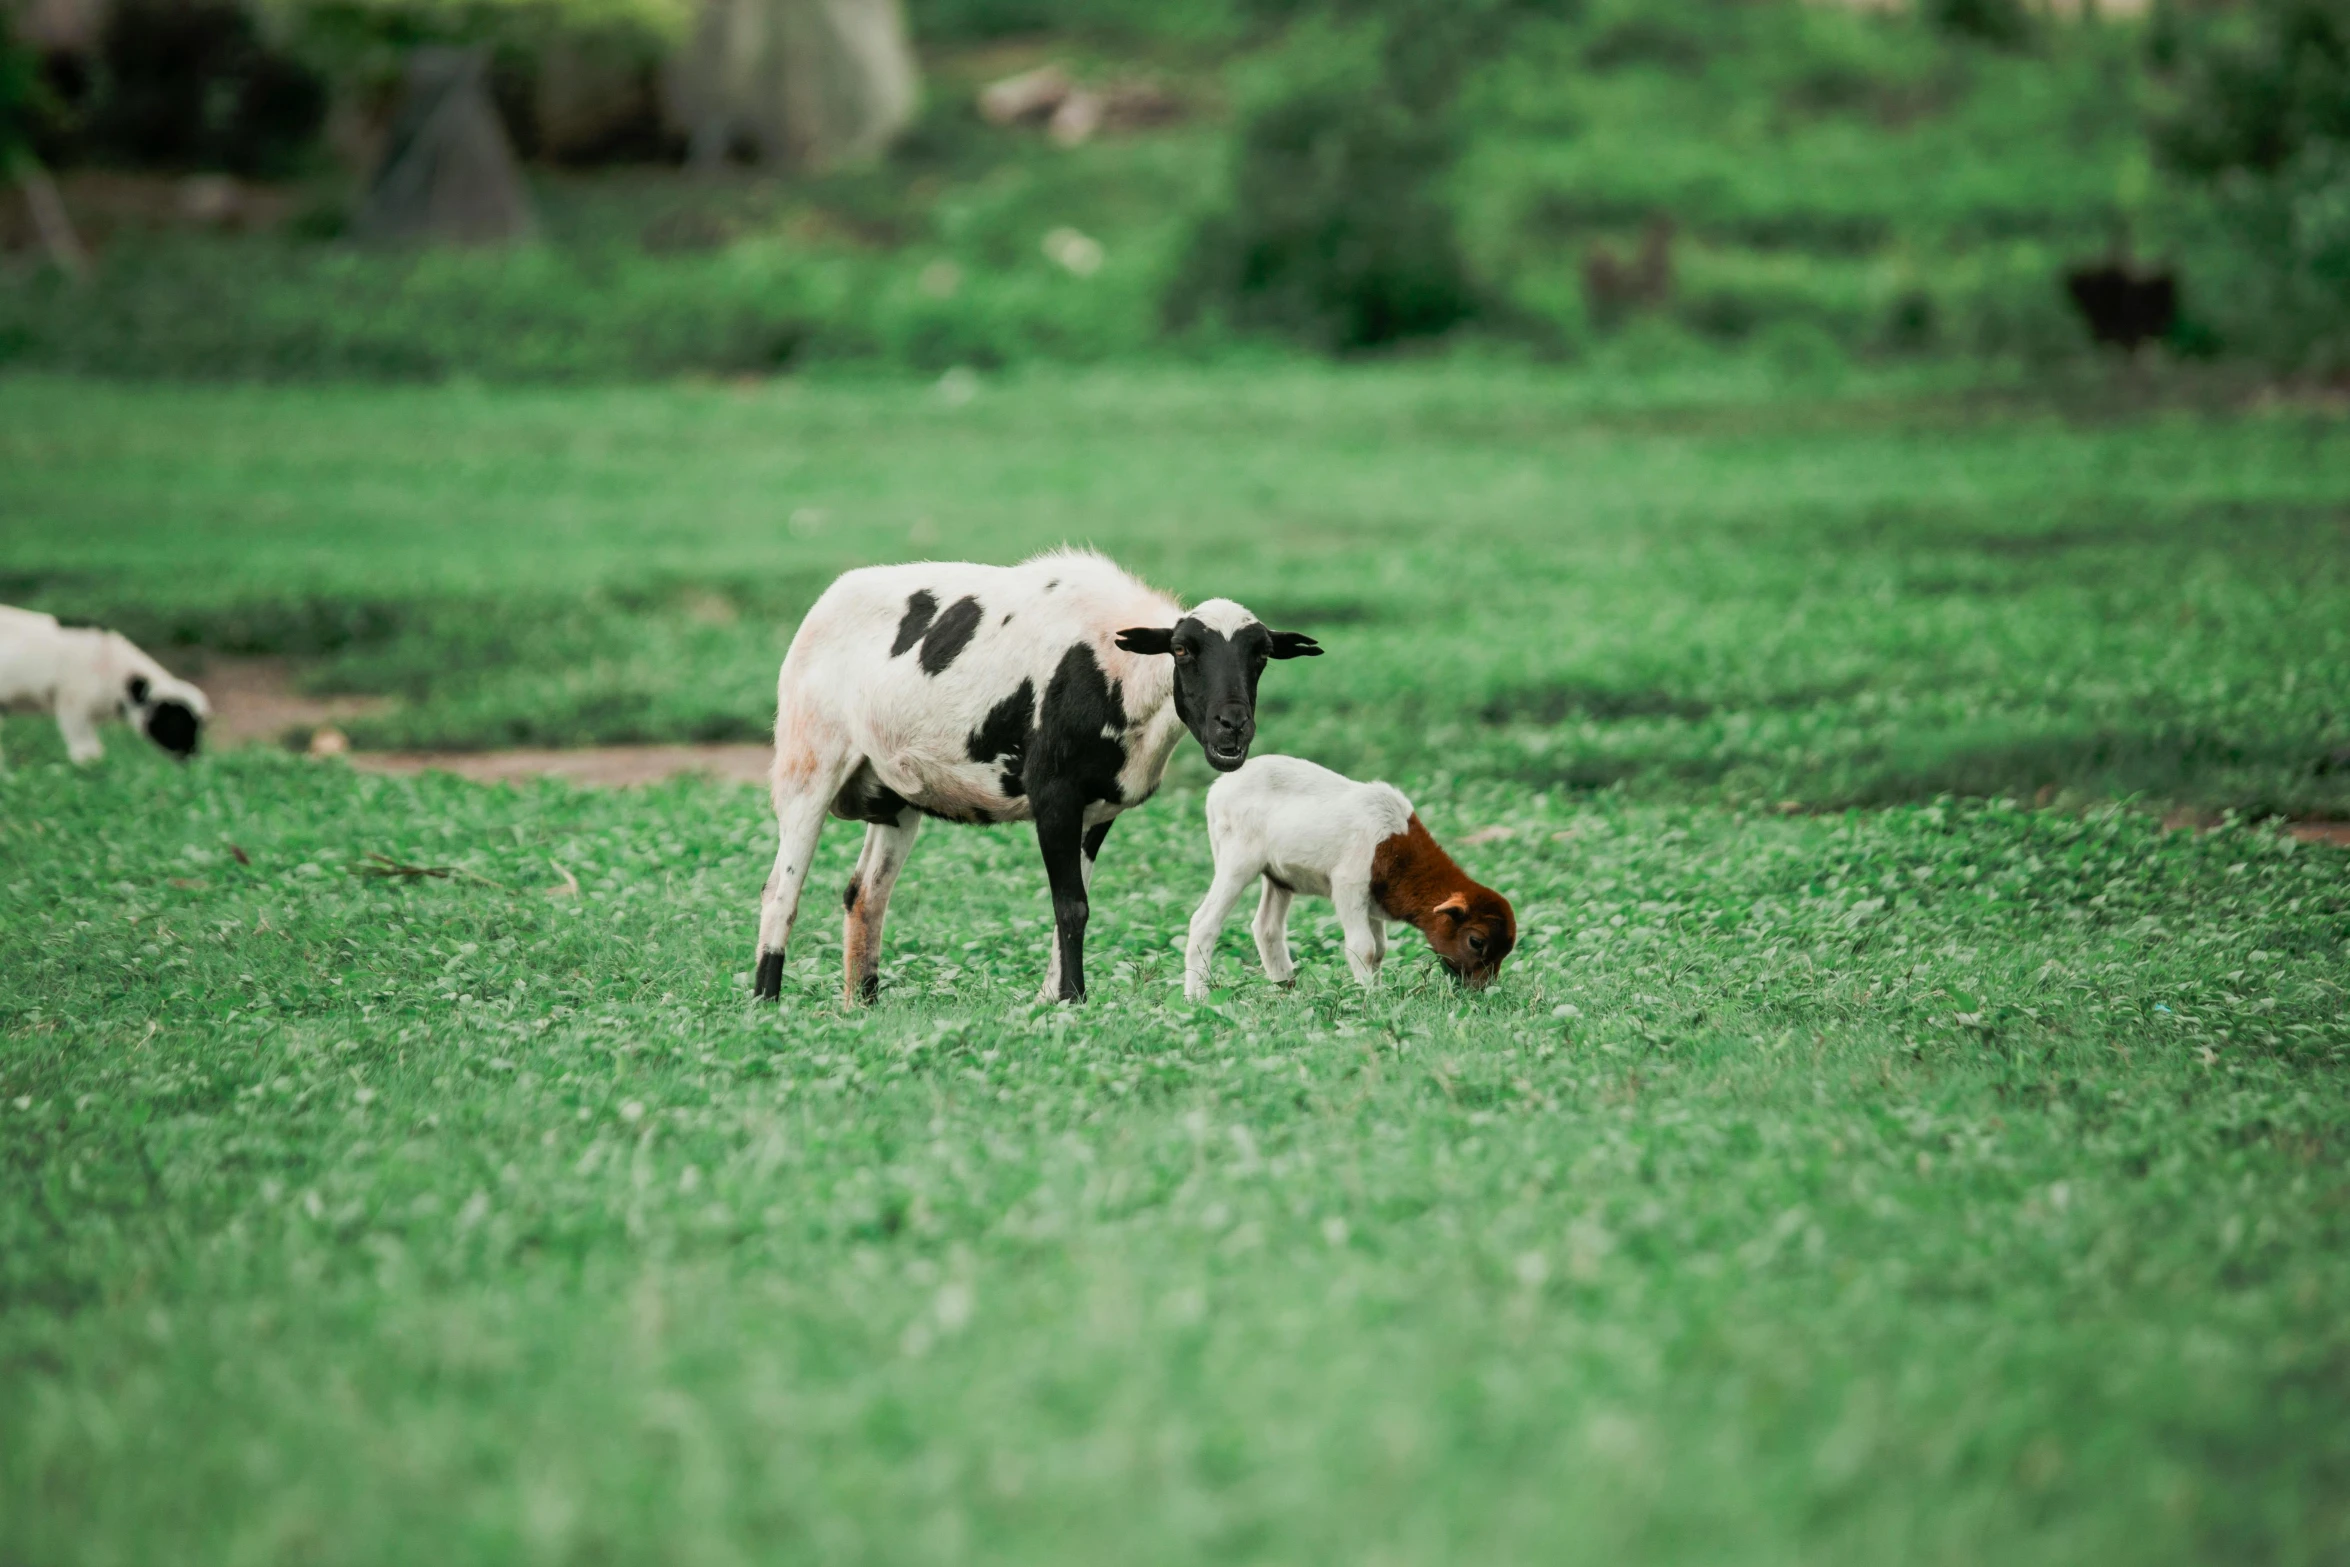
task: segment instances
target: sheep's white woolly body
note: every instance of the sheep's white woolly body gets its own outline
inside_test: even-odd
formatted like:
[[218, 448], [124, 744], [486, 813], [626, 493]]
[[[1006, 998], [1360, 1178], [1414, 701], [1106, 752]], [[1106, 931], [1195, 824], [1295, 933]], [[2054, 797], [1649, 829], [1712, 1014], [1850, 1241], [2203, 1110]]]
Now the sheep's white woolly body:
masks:
[[1206, 811], [1215, 866], [1213, 885], [1191, 921], [1186, 952], [1186, 994], [1195, 1000], [1206, 997], [1216, 935], [1250, 883], [1265, 878], [1253, 935], [1269, 978], [1286, 984], [1296, 972], [1286, 945], [1286, 918], [1294, 893], [1331, 898], [1341, 923], [1349, 965], [1363, 986], [1373, 985], [1385, 953], [1387, 915], [1372, 896], [1372, 866], [1380, 844], [1406, 831], [1414, 810], [1403, 794], [1385, 782], [1358, 782], [1299, 758], [1265, 754], [1218, 780], [1208, 792]]
[[[1183, 612], [1175, 601], [1144, 586], [1104, 558], [1084, 552], [1055, 552], [1009, 568], [949, 562], [857, 569], [838, 578], [804, 620], [780, 671], [777, 735], [778, 785], [801, 759], [845, 744], [882, 785], [922, 811], [958, 820], [1015, 821], [1031, 819], [1032, 802], [1005, 789], [1001, 764], [969, 754], [994, 707], [1025, 680], [1040, 714], [1073, 641], [1087, 642], [1127, 721], [1142, 719], [1139, 730], [1113, 729], [1104, 735], [1124, 742], [1128, 757], [1118, 779], [1124, 804], [1137, 804], [1156, 789], [1182, 727], [1168, 699], [1173, 675], [1167, 659], [1126, 654], [1112, 640], [1124, 626], [1167, 626]], [[978, 621], [944, 666], [933, 669], [940, 625], [967, 599], [977, 606]], [[924, 631], [891, 657], [876, 658], [875, 649], [898, 646], [915, 594], [929, 594], [934, 612]], [[1088, 826], [1116, 815], [1121, 806], [1101, 805], [1087, 810]]]
[[175, 677], [121, 634], [95, 628], [65, 628], [49, 615], [0, 605], [0, 708], [30, 708], [54, 714], [72, 761], [86, 764], [104, 754], [97, 727], [109, 717], [119, 716], [141, 728], [157, 707], [172, 703], [185, 708], [198, 725], [209, 715], [209, 705], [200, 689]]

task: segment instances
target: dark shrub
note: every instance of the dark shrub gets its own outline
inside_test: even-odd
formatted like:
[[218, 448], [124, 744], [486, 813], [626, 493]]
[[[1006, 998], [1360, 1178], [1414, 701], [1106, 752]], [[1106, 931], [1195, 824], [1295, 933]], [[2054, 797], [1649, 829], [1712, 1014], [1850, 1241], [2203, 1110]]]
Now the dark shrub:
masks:
[[1453, 215], [1437, 190], [1457, 151], [1450, 131], [1429, 118], [1407, 114], [1376, 93], [1325, 86], [1305, 90], [1257, 113], [1244, 130], [1239, 149], [1232, 207], [1202, 223], [1170, 299], [1170, 317], [1178, 326], [1212, 313], [1239, 327], [1281, 333], [1327, 351], [1344, 352], [1442, 333], [1474, 315], [1478, 303], [1459, 247]]
[[1928, 20], [1941, 32], [2007, 49], [2021, 48], [2031, 40], [2032, 19], [2022, 0], [1928, 0], [1924, 8]]
[[2175, 64], [2179, 91], [2177, 105], [2157, 123], [2156, 147], [2167, 166], [2193, 177], [2210, 178], [2234, 169], [2274, 175], [2314, 140], [2350, 144], [2350, 0], [2268, 0], [2255, 8], [2248, 26], [2212, 27], [2188, 39], [2158, 33], [2160, 52]]
[[2154, 149], [2175, 183], [2164, 217], [2170, 243], [2190, 281], [2189, 313], [2180, 328], [2190, 336], [2287, 367], [2337, 373], [2350, 367], [2350, 0], [2262, 0], [2246, 9], [2214, 17], [2172, 17], [2150, 38], [2150, 54], [2170, 78], [2171, 101], [2154, 122]]
[[149, 166], [220, 168], [243, 174], [285, 173], [311, 145], [323, 122], [328, 101], [324, 84], [310, 70], [265, 46], [245, 9], [221, 0], [117, 0], [102, 35], [100, 79], [88, 131], [93, 151], [103, 156]]

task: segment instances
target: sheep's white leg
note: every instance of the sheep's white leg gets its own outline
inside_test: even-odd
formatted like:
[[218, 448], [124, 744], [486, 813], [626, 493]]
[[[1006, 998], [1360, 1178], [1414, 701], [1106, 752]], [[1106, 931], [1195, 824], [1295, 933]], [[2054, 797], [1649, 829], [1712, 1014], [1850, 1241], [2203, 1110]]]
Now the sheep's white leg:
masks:
[[1261, 866], [1235, 858], [1218, 864], [1209, 891], [1190, 921], [1186, 951], [1185, 992], [1187, 999], [1197, 1001], [1207, 998], [1215, 944], [1220, 930], [1250, 883], [1260, 874]]
[[1332, 897], [1344, 935], [1344, 949], [1351, 969], [1359, 984], [1365, 988], [1375, 987], [1384, 954], [1384, 939], [1378, 928], [1382, 917], [1372, 899], [1367, 880], [1343, 880], [1333, 877]]
[[844, 998], [851, 1003], [872, 1002], [878, 997], [878, 957], [888, 901], [922, 823], [920, 814], [908, 806], [892, 824], [869, 824], [860, 860], [844, 892]]
[[56, 718], [70, 761], [76, 764], [88, 764], [103, 756], [103, 747], [93, 715], [82, 709], [60, 706], [56, 712]]
[[779, 1000], [788, 937], [826, 815], [857, 760], [810, 722], [802, 721], [779, 726], [778, 753], [773, 776], [773, 796], [778, 825], [778, 852], [762, 897], [757, 946], [754, 997]]
[[1253, 928], [1257, 949], [1268, 978], [1280, 985], [1294, 984], [1295, 968], [1286, 943], [1286, 923], [1294, 894], [1292, 889], [1277, 882], [1269, 873], [1264, 876], [1264, 886]]

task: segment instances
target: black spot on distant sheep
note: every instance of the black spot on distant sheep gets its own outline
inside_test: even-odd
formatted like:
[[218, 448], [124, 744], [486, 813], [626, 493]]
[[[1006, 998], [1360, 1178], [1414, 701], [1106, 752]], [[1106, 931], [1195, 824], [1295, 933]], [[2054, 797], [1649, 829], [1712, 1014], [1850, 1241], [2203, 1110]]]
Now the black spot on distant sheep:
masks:
[[144, 704], [151, 689], [147, 678], [142, 675], [134, 675], [128, 681], [126, 687], [127, 700], [134, 704]]
[[200, 722], [190, 707], [178, 701], [168, 700], [156, 704], [149, 712], [146, 722], [146, 732], [153, 741], [170, 753], [183, 759], [193, 755], [198, 749]]
[[967, 737], [966, 752], [972, 761], [999, 766], [1001, 791], [1009, 798], [1018, 798], [1026, 792], [1023, 776], [1030, 732], [1034, 719], [1034, 683], [1024, 679], [1015, 691], [994, 705], [976, 730]]
[[923, 638], [937, 612], [937, 600], [928, 590], [918, 590], [908, 597], [906, 611], [900, 622], [890, 650], [891, 658], [902, 655], [919, 640]]
[[919, 660], [926, 674], [936, 676], [950, 666], [970, 642], [983, 619], [984, 612], [976, 598], [967, 596], [956, 601], [939, 615], [922, 638]]
[[1090, 645], [1080, 641], [1067, 650], [1049, 681], [1028, 753], [1028, 770], [1053, 779], [1063, 790], [1074, 790], [1083, 801], [1123, 802], [1118, 779], [1127, 759], [1122, 737], [1127, 723], [1120, 684], [1107, 679]]

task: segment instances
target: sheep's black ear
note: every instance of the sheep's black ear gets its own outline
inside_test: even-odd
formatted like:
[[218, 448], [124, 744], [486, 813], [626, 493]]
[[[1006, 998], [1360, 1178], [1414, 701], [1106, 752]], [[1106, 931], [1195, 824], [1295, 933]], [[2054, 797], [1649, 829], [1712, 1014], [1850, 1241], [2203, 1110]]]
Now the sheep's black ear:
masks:
[[1321, 656], [1324, 651], [1313, 637], [1307, 634], [1290, 632], [1272, 632], [1271, 637], [1272, 643], [1270, 657], [1276, 659]]
[[1137, 627], [1120, 631], [1115, 638], [1116, 645], [1121, 649], [1132, 653], [1148, 655], [1166, 655], [1172, 651], [1172, 628]]
[[128, 681], [126, 687], [127, 699], [134, 704], [144, 704], [149, 694], [150, 686], [147, 678], [142, 675], [134, 675]]

